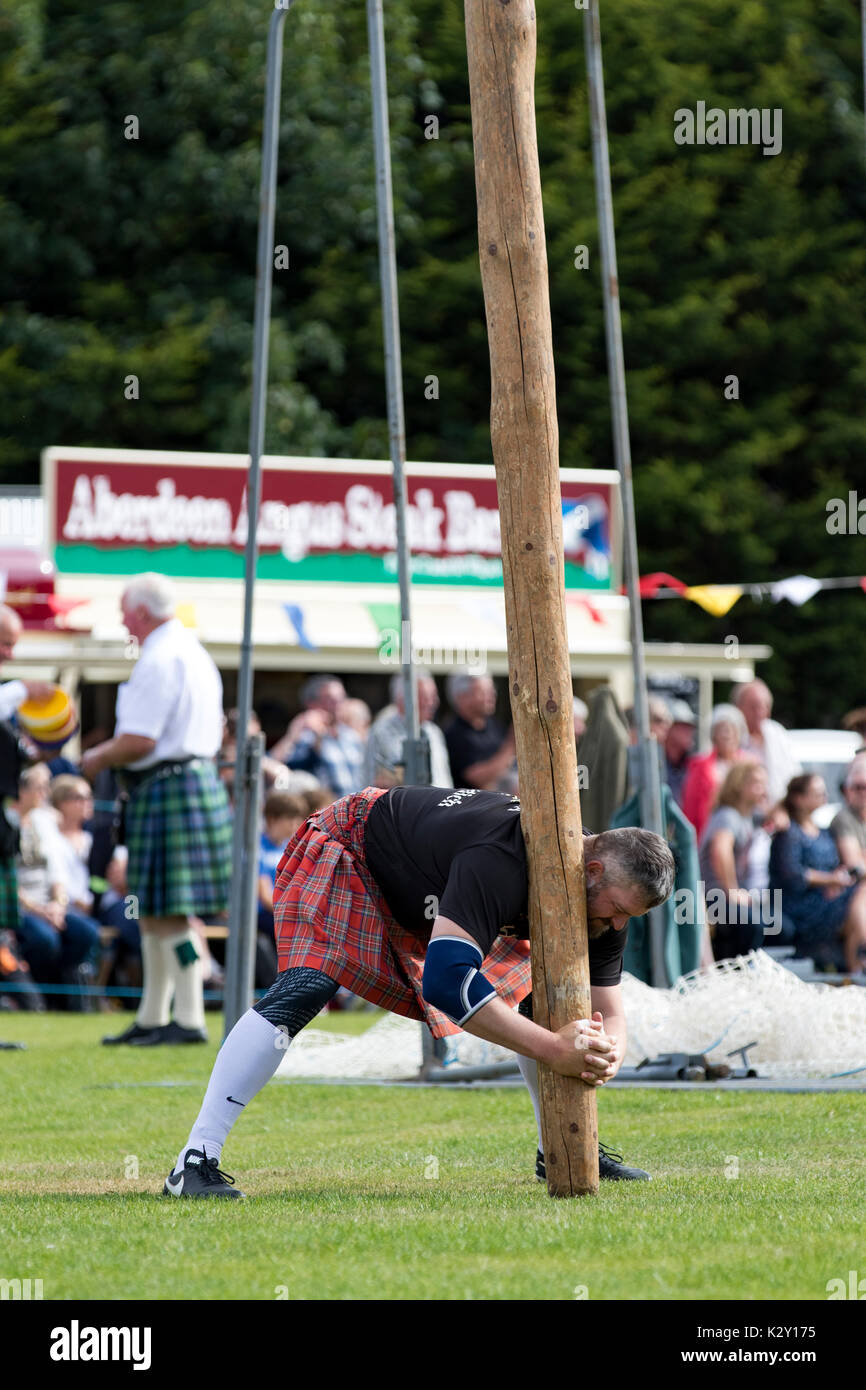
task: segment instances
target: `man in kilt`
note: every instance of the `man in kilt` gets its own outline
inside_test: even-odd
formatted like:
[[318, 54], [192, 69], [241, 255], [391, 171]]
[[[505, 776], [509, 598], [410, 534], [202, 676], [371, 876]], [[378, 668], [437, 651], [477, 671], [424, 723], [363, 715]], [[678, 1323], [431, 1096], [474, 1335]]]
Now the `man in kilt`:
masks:
[[[141, 650], [129, 681], [118, 688], [115, 737], [86, 752], [81, 767], [90, 780], [105, 767], [115, 768], [126, 793], [125, 837], [128, 850], [128, 884], [132, 910], [137, 911], [141, 932], [143, 991], [135, 1022], [121, 1034], [102, 1041], [140, 1046], [208, 1041], [204, 1023], [202, 969], [199, 945], [188, 918], [223, 912], [228, 905], [232, 838], [230, 804], [214, 763], [222, 738], [222, 682], [216, 666], [196, 638], [175, 617], [174, 587], [163, 575], [145, 574], [130, 581], [121, 599], [123, 622]], [[174, 998], [174, 1020], [169, 1019]]]
[[[674, 859], [663, 838], [631, 827], [586, 838], [585, 853], [593, 1019], [574, 1021], [555, 1033], [533, 1023], [527, 998], [531, 988], [527, 911], [528, 874], [518, 798], [505, 792], [428, 787], [365, 788], [310, 816], [289, 842], [278, 868], [274, 899], [275, 927], [280, 973], [267, 994], [239, 1020], [218, 1054], [200, 1113], [163, 1189], [166, 1196], [242, 1196], [219, 1166], [223, 1144], [240, 1112], [275, 1073], [288, 1042], [328, 1003], [340, 985], [389, 1011], [427, 1022], [435, 1038], [464, 1030], [514, 1051], [539, 1119], [537, 1061], [596, 1086], [614, 1077], [625, 1053], [625, 1024], [619, 986], [627, 921], [667, 898], [673, 888]], [[617, 1178], [647, 1178], [600, 1150], [600, 1175]], [[540, 1127], [536, 1175], [544, 1177]]]

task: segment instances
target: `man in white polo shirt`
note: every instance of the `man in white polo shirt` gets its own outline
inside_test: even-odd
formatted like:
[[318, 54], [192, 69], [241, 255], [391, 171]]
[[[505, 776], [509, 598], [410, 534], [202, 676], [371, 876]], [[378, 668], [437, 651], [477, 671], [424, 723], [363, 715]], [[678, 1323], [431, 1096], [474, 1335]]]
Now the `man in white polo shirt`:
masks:
[[[138, 905], [142, 944], [143, 993], [135, 1023], [122, 1034], [102, 1041], [138, 1045], [205, 1042], [202, 969], [196, 937], [187, 919], [225, 911], [229, 896], [232, 834], [230, 804], [214, 765], [222, 734], [222, 682], [215, 664], [193, 634], [175, 618], [174, 586], [163, 576], [150, 573], [133, 578], [122, 595], [121, 606], [125, 626], [140, 645], [140, 655], [128, 682], [118, 688], [115, 737], [86, 752], [81, 767], [90, 780], [103, 768], [114, 767], [128, 795], [125, 836], [129, 855], [128, 886]], [[174, 995], [174, 1022], [169, 1020]]]

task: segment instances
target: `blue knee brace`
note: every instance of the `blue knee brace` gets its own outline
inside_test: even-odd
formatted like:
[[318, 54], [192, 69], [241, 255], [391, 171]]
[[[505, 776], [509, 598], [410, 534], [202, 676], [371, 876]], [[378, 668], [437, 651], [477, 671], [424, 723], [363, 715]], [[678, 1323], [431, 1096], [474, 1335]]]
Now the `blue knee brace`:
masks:
[[461, 1027], [485, 1004], [496, 997], [496, 991], [478, 968], [483, 959], [480, 947], [462, 938], [443, 936], [432, 939], [427, 949], [422, 982], [423, 998]]

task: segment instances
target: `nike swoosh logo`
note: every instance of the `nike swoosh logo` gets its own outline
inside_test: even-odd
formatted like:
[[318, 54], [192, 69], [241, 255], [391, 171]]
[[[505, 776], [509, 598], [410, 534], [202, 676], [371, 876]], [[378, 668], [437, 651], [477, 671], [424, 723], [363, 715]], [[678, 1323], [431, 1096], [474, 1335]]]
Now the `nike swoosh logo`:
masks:
[[181, 1196], [183, 1187], [183, 1173], [175, 1175], [170, 1175], [166, 1180], [166, 1185], [173, 1194]]
[[244, 1108], [245, 1103], [240, 1102], [236, 1100], [231, 1096], [227, 1096], [226, 1098], [228, 1102], [232, 1103]]

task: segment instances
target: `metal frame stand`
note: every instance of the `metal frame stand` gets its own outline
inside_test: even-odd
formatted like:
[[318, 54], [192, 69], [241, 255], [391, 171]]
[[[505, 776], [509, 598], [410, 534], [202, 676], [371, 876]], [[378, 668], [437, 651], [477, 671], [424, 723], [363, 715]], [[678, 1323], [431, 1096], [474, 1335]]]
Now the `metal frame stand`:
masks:
[[[605, 104], [598, 0], [590, 0], [583, 18], [601, 261], [609, 382], [615, 463], [620, 474], [624, 529], [624, 572], [629, 601], [635, 713], [639, 737], [641, 775], [640, 790], [641, 822], [644, 828], [663, 835], [658, 744], [651, 738], [646, 677], [628, 415]], [[657, 907], [649, 912], [652, 985], [662, 988], [672, 983], [668, 978], [664, 952], [665, 925], [663, 911]]]
[[366, 0], [370, 58], [376, 180], [379, 254], [390, 449], [393, 470], [397, 536], [397, 554], [401, 617], [401, 661], [404, 677], [404, 704], [407, 735], [404, 744], [404, 784], [430, 783], [429, 759], [426, 739], [420, 739], [417, 692], [413, 669], [411, 613], [411, 572], [407, 522], [407, 489], [404, 469], [406, 448], [391, 168], [383, 7], [382, 0]]
[[270, 319], [273, 272], [273, 249], [282, 62], [283, 26], [293, 0], [288, 0], [271, 14], [268, 36], [254, 314], [252, 394], [249, 436], [250, 466], [247, 487], [247, 533], [245, 551], [244, 614], [238, 689], [238, 719], [232, 873], [226, 965], [224, 1038], [251, 1005], [255, 938], [255, 897], [258, 839], [251, 830], [258, 822], [260, 779], [252, 772], [256, 760], [260, 769], [263, 736], [250, 737], [248, 729], [252, 707], [252, 628], [254, 587], [258, 554], [257, 533], [261, 496], [261, 456], [264, 444]]
[[[252, 398], [249, 434], [250, 465], [247, 488], [247, 531], [244, 574], [244, 614], [238, 689], [238, 729], [233, 860], [226, 967], [224, 1038], [251, 1003], [255, 936], [255, 894], [258, 842], [252, 831], [259, 821], [261, 736], [249, 737], [248, 728], [252, 705], [252, 625], [254, 588], [258, 554], [257, 529], [261, 497], [261, 457], [264, 445], [272, 285], [277, 163], [281, 98], [283, 25], [294, 0], [279, 0], [269, 22], [262, 150], [253, 342]], [[397, 547], [402, 633], [409, 637], [402, 650], [407, 736], [404, 746], [406, 784], [430, 780], [427, 741], [419, 735], [417, 694], [412, 657], [410, 587], [404, 423], [382, 0], [368, 0], [368, 26], [370, 49], [379, 246], [389, 427], [397, 525]]]

